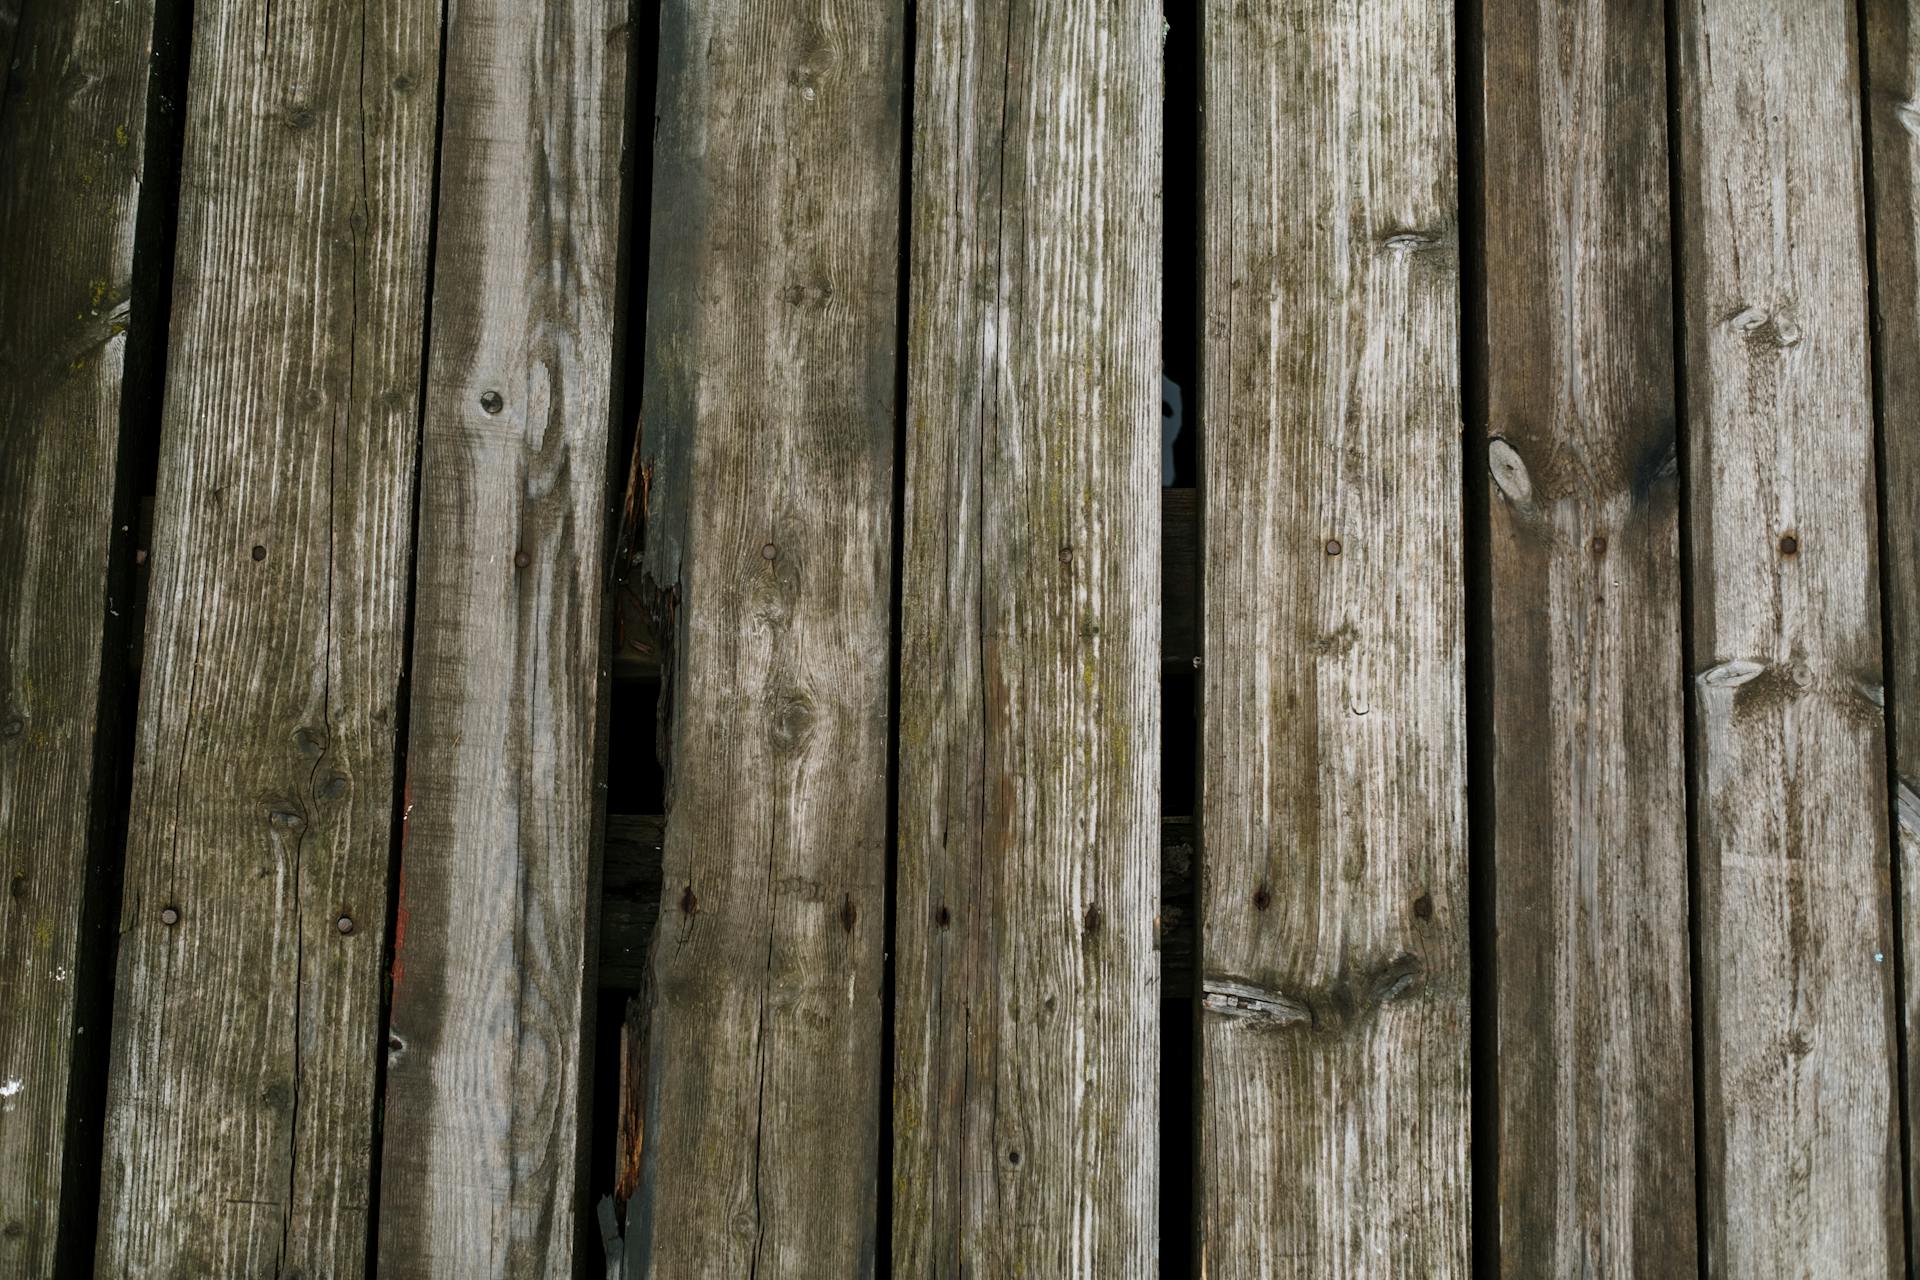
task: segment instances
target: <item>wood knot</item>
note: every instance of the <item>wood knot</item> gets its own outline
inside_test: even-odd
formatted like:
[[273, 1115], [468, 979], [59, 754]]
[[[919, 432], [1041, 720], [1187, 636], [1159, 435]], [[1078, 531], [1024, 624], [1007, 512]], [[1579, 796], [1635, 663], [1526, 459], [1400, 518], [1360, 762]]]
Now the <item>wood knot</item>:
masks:
[[1488, 450], [1489, 471], [1493, 484], [1508, 501], [1517, 507], [1528, 510], [1532, 507], [1533, 489], [1528, 469], [1517, 451], [1504, 438], [1494, 437], [1489, 441]]
[[850, 934], [854, 931], [858, 917], [858, 909], [850, 895], [845, 895], [840, 916], [842, 926], [844, 931]]
[[679, 902], [680, 911], [687, 917], [691, 917], [697, 914], [698, 906], [697, 897], [690, 882], [685, 888]]
[[952, 921], [952, 916], [948, 907], [943, 903], [937, 910], [935, 917], [936, 926], [944, 932], [950, 928]]
[[1252, 897], [1252, 903], [1257, 911], [1264, 912], [1270, 908], [1272, 901], [1272, 896], [1269, 888], [1263, 884], [1256, 889]]

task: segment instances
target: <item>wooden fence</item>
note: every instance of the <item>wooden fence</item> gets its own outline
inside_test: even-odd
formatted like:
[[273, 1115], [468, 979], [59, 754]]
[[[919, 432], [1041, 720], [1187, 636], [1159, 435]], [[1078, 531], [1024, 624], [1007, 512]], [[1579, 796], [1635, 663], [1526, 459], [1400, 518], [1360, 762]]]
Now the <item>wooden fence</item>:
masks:
[[0, 0], [0, 1277], [1284, 1277], [1897, 1276], [1913, 1268], [1913, 991], [1901, 964], [1920, 938], [1920, 556], [1920, 8], [1889, 0], [993, 0]]

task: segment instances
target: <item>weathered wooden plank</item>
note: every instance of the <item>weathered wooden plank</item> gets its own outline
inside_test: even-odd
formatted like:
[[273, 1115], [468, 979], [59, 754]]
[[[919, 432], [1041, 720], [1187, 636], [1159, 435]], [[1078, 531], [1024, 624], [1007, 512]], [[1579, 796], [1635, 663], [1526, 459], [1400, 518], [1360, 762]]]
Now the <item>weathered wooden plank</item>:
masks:
[[464, 0], [449, 11], [427, 412], [422, 444], [406, 841], [402, 853], [382, 1163], [379, 1274], [391, 1277], [571, 1276], [584, 1212], [584, 1019], [592, 1016], [602, 650], [623, 130], [630, 30], [627, 4], [595, 0]]
[[[602, 889], [598, 976], [601, 989], [639, 990], [644, 980], [648, 950], [659, 916], [664, 819], [653, 816], [608, 815], [606, 823]], [[1197, 829], [1189, 817], [1162, 818], [1160, 826], [1160, 918], [1158, 947], [1162, 998], [1183, 996], [1191, 986], [1194, 934], [1192, 915]]]
[[1895, 1070], [1882, 687], [1855, 8], [1843, 0], [1688, 0], [1677, 9], [1677, 158], [1692, 598], [1691, 668], [1698, 887], [1703, 1204], [1708, 1266], [1714, 1275], [1889, 1275], [1904, 1266]]
[[[1907, 1047], [1906, 1107], [1910, 1126], [1920, 1099], [1913, 1068], [1920, 1050], [1920, 986], [1913, 967], [1920, 954], [1920, 14], [1909, 0], [1868, 0], [1864, 7], [1868, 86], [1867, 100], [1877, 296], [1875, 359], [1880, 425], [1886, 586], [1887, 702], [1895, 797], [1892, 822], [1901, 874], [1906, 1006], [1903, 1016]], [[1908, 1240], [1909, 1258], [1915, 1257], [1920, 1241]]]
[[360, 5], [297, 0], [204, 0], [197, 4], [142, 705], [137, 732], [98, 1254], [99, 1272], [116, 1276], [359, 1274], [364, 1268], [384, 926], [394, 810], [394, 735], [405, 623], [440, 13], [434, 0]]
[[[1192, 668], [1197, 653], [1199, 560], [1198, 493], [1192, 488], [1161, 490], [1162, 590], [1160, 602], [1163, 665], [1168, 668]], [[615, 642], [613, 673], [615, 679], [644, 679], [658, 677], [660, 655], [644, 600], [633, 590], [623, 589], [615, 597], [620, 610]]]
[[1486, 447], [1489, 472], [1493, 829], [1498, 1068], [1497, 1165], [1500, 1272], [1517, 1277], [1678, 1275], [1696, 1267], [1680, 577], [1665, 105], [1665, 34], [1660, 0], [1490, 0], [1483, 11]]
[[880, 1039], [885, 930], [887, 721], [904, 14], [899, 3], [850, 9], [809, 0], [668, 0], [662, 9], [642, 432], [647, 584], [672, 614], [670, 768], [663, 916], [654, 944], [645, 1163], [628, 1224], [627, 1259], [648, 1276], [868, 1275], [874, 1264], [882, 1071]]
[[1154, 1262], [1159, 988], [1156, 971], [1159, 625], [1153, 602], [1159, 593], [1159, 163], [1162, 22], [1158, 5], [944, 1], [917, 9], [900, 708], [893, 1265], [901, 1275], [1149, 1275]]
[[18, 7], [0, 3], [0, 85], [17, 57], [0, 115], [0, 238], [8, 261], [0, 285], [0, 875], [8, 888], [0, 903], [0, 1276], [51, 1276], [60, 1252], [68, 1269], [80, 1265], [93, 1212], [89, 1174], [98, 1138], [83, 1112], [97, 1091], [107, 1029], [101, 999], [109, 974], [111, 905], [98, 901], [99, 872], [116, 854], [115, 784], [129, 607], [126, 556], [133, 501], [123, 431], [155, 389], [139, 348], [152, 346], [154, 291], [135, 292], [135, 259], [148, 286], [166, 270], [136, 232], [150, 161], [147, 130], [156, 21], [152, 0], [117, 6], [37, 4], [17, 30]]
[[1202, 1267], [1210, 1277], [1347, 1274], [1444, 1278], [1467, 1274], [1468, 1002], [1457, 244], [1452, 5], [1436, 0], [1218, 3], [1207, 10], [1203, 105], [1205, 514], [1203, 803], [1200, 1209]]

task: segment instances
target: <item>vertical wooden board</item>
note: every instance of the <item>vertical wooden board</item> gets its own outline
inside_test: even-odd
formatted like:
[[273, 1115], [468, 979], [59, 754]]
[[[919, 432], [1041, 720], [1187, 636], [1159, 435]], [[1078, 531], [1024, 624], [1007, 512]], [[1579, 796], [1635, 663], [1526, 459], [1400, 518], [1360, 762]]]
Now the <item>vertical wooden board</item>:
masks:
[[643, 1184], [629, 1209], [628, 1258], [649, 1276], [866, 1275], [874, 1268], [886, 862], [887, 723], [903, 27], [900, 5], [849, 8], [808, 0], [668, 0], [662, 10], [642, 433], [646, 572], [672, 615], [670, 773], [661, 922], [654, 944]]
[[1680, 579], [1662, 5], [1656, 0], [1489, 0], [1484, 10], [1485, 459], [1490, 472], [1491, 658], [1498, 1068], [1497, 1166], [1500, 1269], [1504, 1275], [1679, 1275], [1696, 1267]]
[[449, 11], [427, 411], [422, 445], [406, 839], [402, 855], [381, 1180], [380, 1275], [399, 1277], [571, 1276], [584, 1206], [583, 1082], [599, 775], [597, 755], [605, 565], [628, 5], [597, 0], [462, 0]]
[[104, 645], [127, 606], [125, 569], [110, 562], [129, 545], [115, 524], [130, 520], [130, 496], [121, 482], [123, 397], [146, 394], [129, 361], [137, 208], [142, 198], [154, 4], [137, 0], [117, 7], [38, 4], [15, 40], [13, 5], [0, 5], [0, 57], [19, 60], [0, 119], [0, 236], [8, 261], [0, 277], [0, 769], [0, 1093], [0, 1275], [51, 1275], [62, 1220], [91, 1221], [91, 1206], [76, 1202], [78, 1171], [97, 1135], [74, 1129], [73, 1100], [90, 1087], [78, 1062], [96, 1058], [108, 1028], [92, 1020], [82, 993], [96, 989], [100, 942], [89, 900], [93, 869], [112, 855], [115, 699], [126, 663]]
[[1861, 157], [1854, 9], [1846, 0], [1687, 0], [1677, 11], [1678, 158], [1692, 584], [1693, 778], [1697, 827], [1704, 1212], [1708, 1267], [1716, 1275], [1886, 1276], [1903, 1266], [1891, 1001], [1893, 988], [1873, 451], [1868, 369]]
[[404, 632], [440, 7], [432, 0], [357, 5], [301, 0], [205, 0], [197, 4], [143, 693], [136, 744], [98, 1252], [102, 1275], [353, 1275], [364, 1269], [384, 926], [394, 810], [394, 731]]
[[1158, 5], [940, 0], [917, 9], [900, 706], [893, 1271], [901, 1276], [1154, 1274], [1159, 984], [1154, 944], [1158, 894], [1159, 584], [1158, 419], [1162, 21]]
[[1908, 1045], [1907, 1112], [1911, 1123], [1917, 1099], [1912, 1069], [1917, 1047], [1912, 1039], [1920, 1027], [1920, 982], [1915, 981], [1915, 963], [1920, 957], [1920, 14], [1909, 0], [1869, 0], [1865, 3], [1871, 190], [1878, 308], [1876, 354], [1882, 450], [1887, 591], [1887, 701], [1895, 784], [1894, 828], [1901, 875], [1906, 1001], [1904, 1029]]
[[1204, 75], [1203, 408], [1206, 423], [1201, 958], [1200, 1248], [1207, 1276], [1465, 1276], [1468, 1263], [1468, 1002], [1457, 239], [1452, 5], [1435, 0], [1218, 1], [1208, 9]]

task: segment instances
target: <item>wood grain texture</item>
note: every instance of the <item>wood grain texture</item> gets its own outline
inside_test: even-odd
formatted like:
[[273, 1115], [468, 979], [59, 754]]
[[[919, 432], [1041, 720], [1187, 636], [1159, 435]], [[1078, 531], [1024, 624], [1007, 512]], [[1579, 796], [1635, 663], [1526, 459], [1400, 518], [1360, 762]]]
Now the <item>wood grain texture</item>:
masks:
[[654, 941], [644, 1165], [627, 1232], [628, 1273], [664, 1278], [872, 1274], [883, 1075], [880, 1036], [886, 910], [888, 685], [904, 14], [899, 4], [851, 8], [808, 0], [669, 0], [662, 8], [642, 431], [646, 574], [673, 620], [668, 677], [672, 723], [662, 919]]
[[1458, 291], [1452, 6], [1437, 0], [1218, 1], [1207, 9], [1203, 76], [1205, 530], [1201, 960], [1200, 1248], [1206, 1276], [1465, 1276], [1468, 1264], [1468, 1005]]
[[427, 411], [422, 445], [406, 842], [402, 853], [382, 1162], [379, 1274], [388, 1277], [568, 1276], [575, 1272], [585, 1208], [583, 1091], [594, 984], [603, 648], [621, 171], [629, 37], [628, 5], [597, 0], [461, 0], [449, 10]]
[[[602, 884], [598, 979], [601, 989], [638, 990], [643, 984], [650, 943], [659, 919], [664, 819], [654, 816], [608, 815], [606, 822]], [[1192, 818], [1171, 817], [1160, 819], [1160, 870], [1158, 950], [1163, 998], [1180, 998], [1191, 990], [1194, 937], [1193, 906], [1195, 861], [1200, 837]]]
[[98, 1258], [104, 1276], [344, 1276], [364, 1271], [384, 927], [394, 811], [394, 735], [405, 623], [440, 6], [432, 0], [345, 4], [303, 0], [201, 0], [196, 9], [169, 366], [155, 518], [152, 589], [127, 855]]
[[1892, 1011], [1893, 977], [1871, 411], [1855, 7], [1843, 0], [1688, 0], [1677, 10], [1677, 125], [1692, 596], [1691, 669], [1698, 874], [1700, 1063], [1707, 1263], [1713, 1275], [1851, 1277], [1894, 1274], [1904, 1266]]
[[[1877, 296], [1875, 360], [1879, 397], [1886, 588], [1887, 701], [1895, 794], [1893, 824], [1901, 875], [1906, 1007], [1903, 1013], [1907, 1050], [1906, 1106], [1910, 1126], [1920, 1097], [1915, 1088], [1916, 1032], [1920, 1030], [1920, 987], [1914, 965], [1920, 957], [1920, 13], [1909, 0], [1868, 0], [1864, 7], [1868, 83], [1866, 95]], [[1909, 1239], [1909, 1258], [1920, 1245]]]
[[1011, 3], [947, 0], [917, 8], [900, 709], [893, 1272], [902, 1276], [1152, 1275], [1156, 1246], [1158, 805], [1159, 367], [1161, 16], [1157, 4]]
[[[123, 424], [154, 391], [137, 350], [148, 335], [134, 333], [136, 228], [146, 169], [153, 3], [137, 0], [120, 6], [38, 4], [16, 32], [14, 5], [0, 5], [0, 58], [17, 63], [0, 118], [0, 237], [8, 262], [0, 277], [0, 884], [0, 1245], [0, 1276], [53, 1275], [61, 1234], [92, 1222], [84, 1168], [99, 1139], [74, 1104], [93, 1093], [107, 1032], [100, 998], [112, 908], [96, 902], [100, 867], [113, 856], [118, 702], [127, 666], [119, 649], [131, 619], [126, 572], [132, 502], [124, 478]], [[165, 269], [149, 258], [141, 263], [143, 278]], [[152, 325], [150, 289], [138, 322]]]
[[1664, 7], [1656, 0], [1490, 0], [1484, 11], [1485, 440], [1473, 464], [1490, 469], [1492, 727], [1498, 1066], [1497, 1160], [1500, 1271], [1512, 1277], [1679, 1275], [1696, 1267], [1681, 595], [1666, 140]]

